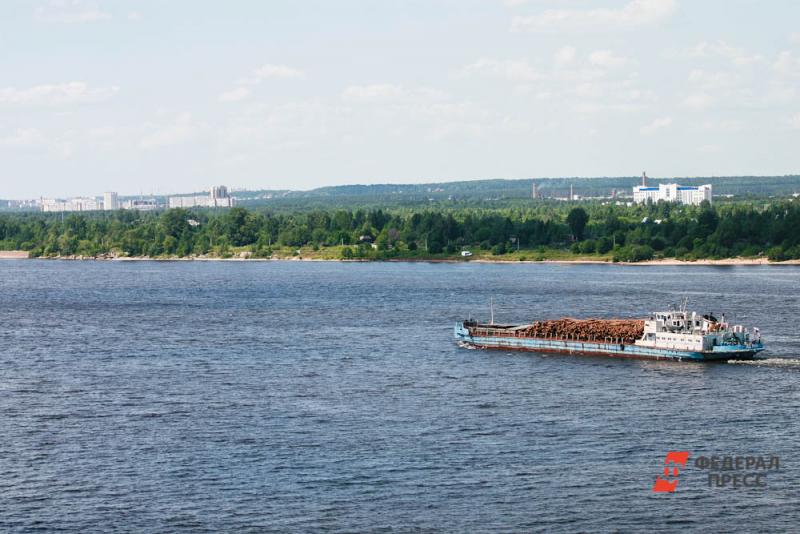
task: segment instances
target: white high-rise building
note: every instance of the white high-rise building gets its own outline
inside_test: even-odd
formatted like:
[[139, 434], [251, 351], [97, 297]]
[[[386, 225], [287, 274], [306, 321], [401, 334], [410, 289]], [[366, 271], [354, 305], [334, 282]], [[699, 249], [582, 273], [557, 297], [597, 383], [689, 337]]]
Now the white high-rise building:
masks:
[[90, 211], [96, 211], [101, 209], [101, 204], [94, 198], [77, 197], [66, 200], [56, 199], [41, 199], [41, 208], [43, 212], [57, 212]]
[[115, 210], [119, 209], [118, 193], [114, 192], [105, 192], [104, 195], [103, 210]]
[[234, 199], [228, 193], [227, 187], [223, 186], [217, 186], [210, 189], [208, 196], [177, 196], [169, 197], [168, 202], [168, 207], [173, 208], [210, 207], [234, 207]]
[[153, 211], [164, 207], [163, 205], [159, 205], [156, 199], [151, 198], [149, 199], [134, 199], [126, 200], [120, 203], [120, 208], [126, 210]]
[[210, 200], [211, 204], [215, 207], [232, 207], [234, 204], [234, 199], [229, 195], [228, 190], [226, 186], [216, 186], [211, 188], [210, 193]]
[[202, 196], [173, 196], [168, 198], [168, 208], [181, 208], [204, 207], [208, 207], [208, 197]]
[[708, 184], [699, 186], [681, 186], [675, 183], [670, 184], [660, 184], [656, 187], [644, 185], [635, 186], [633, 189], [633, 200], [637, 203], [645, 203], [649, 200], [655, 203], [661, 200], [669, 202], [676, 202], [685, 204], [698, 205], [705, 200], [712, 202], [712, 185]]

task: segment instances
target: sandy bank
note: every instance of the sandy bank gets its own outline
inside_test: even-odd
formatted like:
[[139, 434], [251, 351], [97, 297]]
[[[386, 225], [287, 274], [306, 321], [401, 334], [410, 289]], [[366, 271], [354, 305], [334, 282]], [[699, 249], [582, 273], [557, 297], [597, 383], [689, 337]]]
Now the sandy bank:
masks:
[[[204, 256], [194, 257], [125, 257], [105, 256], [99, 257], [73, 256], [65, 257], [41, 258], [56, 260], [96, 260], [126, 262], [149, 261], [194, 261], [251, 262], [276, 261], [299, 262], [336, 262], [353, 263], [376, 262], [411, 263], [474, 263], [497, 264], [585, 264], [589, 265], [598, 264], [610, 264], [632, 266], [738, 266], [771, 265], [800, 265], [800, 260], [790, 260], [782, 262], [771, 262], [765, 258], [730, 258], [714, 260], [710, 259], [691, 261], [686, 261], [674, 259], [661, 259], [632, 263], [620, 262], [614, 263], [606, 259], [593, 260], [589, 259], [563, 260], [548, 259], [540, 260], [524, 260], [493, 258], [390, 258], [379, 260], [352, 258], [348, 259], [313, 258], [295, 256], [263, 258], [253, 258], [237, 256], [226, 258]], [[0, 251], [0, 259], [27, 259], [29, 253], [22, 251]]]
[[26, 259], [29, 257], [29, 253], [25, 251], [0, 251], [0, 259]]

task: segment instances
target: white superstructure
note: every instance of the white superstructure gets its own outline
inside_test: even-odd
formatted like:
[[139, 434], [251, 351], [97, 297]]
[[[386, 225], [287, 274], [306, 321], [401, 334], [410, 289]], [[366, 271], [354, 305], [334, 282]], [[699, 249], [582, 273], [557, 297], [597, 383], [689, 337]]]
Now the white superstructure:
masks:
[[760, 341], [760, 332], [755, 328], [752, 334], [741, 325], [732, 326], [725, 322], [725, 315], [719, 321], [711, 314], [701, 315], [683, 310], [653, 313], [644, 325], [643, 337], [634, 343], [639, 346], [666, 349], [696, 351], [713, 351], [715, 346], [726, 346], [748, 344], [752, 342], [756, 343]]

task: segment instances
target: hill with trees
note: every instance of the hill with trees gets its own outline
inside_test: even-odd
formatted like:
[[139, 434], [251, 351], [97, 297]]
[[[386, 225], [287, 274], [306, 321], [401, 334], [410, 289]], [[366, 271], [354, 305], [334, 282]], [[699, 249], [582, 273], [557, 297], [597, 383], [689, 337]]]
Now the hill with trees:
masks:
[[[621, 194], [631, 196], [632, 187], [641, 183], [641, 176], [620, 177], [515, 179], [517, 180], [496, 179], [415, 184], [388, 184], [332, 186], [305, 191], [237, 191], [235, 195], [240, 204], [246, 207], [271, 206], [276, 209], [327, 209], [337, 207], [376, 207], [418, 206], [441, 202], [462, 205], [480, 204], [495, 207], [508, 205], [514, 201], [531, 199], [532, 183], [536, 182], [538, 193], [544, 198], [567, 198], [571, 187], [575, 194], [584, 197], [610, 197], [614, 191]], [[677, 182], [686, 185], [699, 185], [711, 183], [717, 196], [733, 196], [740, 199], [784, 197], [800, 192], [800, 175], [784, 176], [688, 177], [655, 178], [647, 180], [649, 185]]]
[[301, 254], [322, 257], [378, 259], [459, 257], [464, 248], [500, 257], [512, 252], [535, 260], [553, 257], [593, 257], [635, 262], [655, 258], [692, 259], [766, 256], [775, 261], [800, 258], [800, 206], [796, 201], [742, 202], [717, 205], [686, 206], [668, 203], [629, 206], [595, 202], [571, 203], [553, 201], [501, 208], [463, 207], [311, 210], [284, 213], [266, 209], [192, 210], [174, 209], [153, 213], [129, 211], [83, 213], [66, 215], [37, 213], [0, 215], [0, 250], [25, 250], [35, 257], [103, 256], [154, 257], [232, 256], [283, 257]]

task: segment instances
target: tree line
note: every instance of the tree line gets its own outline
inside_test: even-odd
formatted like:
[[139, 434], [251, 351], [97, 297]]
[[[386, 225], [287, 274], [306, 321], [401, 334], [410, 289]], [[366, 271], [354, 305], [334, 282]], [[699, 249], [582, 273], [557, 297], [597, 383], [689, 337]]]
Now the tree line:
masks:
[[268, 257], [279, 249], [339, 247], [341, 257], [383, 258], [456, 254], [466, 248], [480, 248], [499, 256], [516, 249], [562, 249], [585, 255], [612, 255], [616, 261], [640, 261], [658, 257], [693, 259], [762, 255], [776, 261], [800, 258], [800, 206], [791, 200], [763, 204], [747, 203], [689, 206], [666, 203], [630, 206], [587, 202], [580, 205], [554, 202], [496, 209], [462, 208], [341, 209], [288, 213], [239, 208], [218, 211], [173, 209], [155, 213], [130, 211], [60, 214], [41, 213], [0, 215], [0, 250], [29, 250], [32, 256], [96, 256], [106, 254], [159, 257], [204, 255], [227, 256], [244, 250], [254, 257]]

